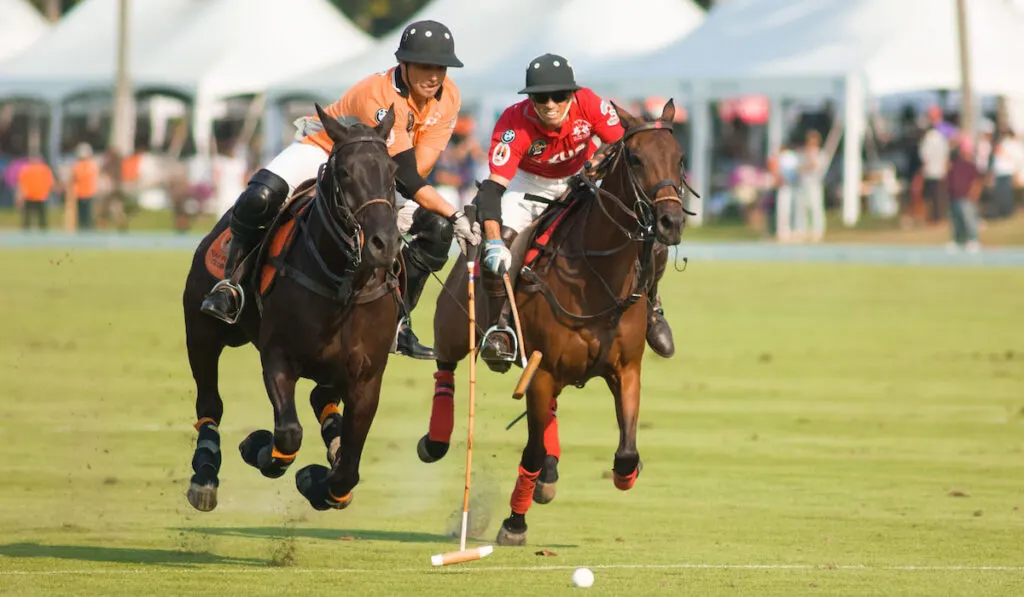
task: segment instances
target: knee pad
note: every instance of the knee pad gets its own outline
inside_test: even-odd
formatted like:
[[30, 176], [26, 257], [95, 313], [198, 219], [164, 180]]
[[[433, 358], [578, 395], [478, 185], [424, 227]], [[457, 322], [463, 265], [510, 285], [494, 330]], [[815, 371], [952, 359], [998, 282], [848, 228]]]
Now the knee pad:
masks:
[[232, 220], [233, 228], [237, 226], [253, 233], [270, 222], [288, 197], [289, 189], [287, 182], [279, 176], [268, 170], [262, 169], [253, 175], [247, 186], [238, 199], [232, 212]]
[[501, 238], [507, 247], [511, 247], [511, 246], [518, 234], [515, 230], [507, 226], [501, 226], [500, 232], [501, 234]]
[[408, 233], [416, 236], [408, 245], [405, 251], [407, 261], [423, 270], [438, 271], [445, 265], [454, 235], [452, 223], [445, 218], [423, 208], [419, 208], [414, 212], [412, 224]]

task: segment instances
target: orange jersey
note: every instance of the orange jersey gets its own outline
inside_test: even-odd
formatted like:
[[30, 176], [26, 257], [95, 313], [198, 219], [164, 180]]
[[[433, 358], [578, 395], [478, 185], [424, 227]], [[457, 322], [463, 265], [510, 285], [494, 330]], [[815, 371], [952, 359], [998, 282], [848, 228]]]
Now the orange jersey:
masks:
[[[417, 110], [397, 66], [386, 71], [369, 76], [352, 87], [337, 101], [326, 108], [325, 112], [332, 117], [354, 116], [368, 126], [376, 126], [393, 103], [395, 110], [395, 123], [387, 141], [389, 154], [393, 156], [416, 146], [425, 146], [441, 151], [445, 149], [452, 134], [461, 105], [461, 97], [457, 87], [451, 79], [446, 77], [439, 91], [422, 110]], [[326, 153], [331, 150], [333, 143], [324, 130], [303, 138], [303, 142], [321, 147]]]
[[19, 173], [18, 180], [19, 187], [24, 197], [28, 201], [40, 202], [46, 200], [52, 190], [54, 183], [54, 179], [50, 168], [44, 163], [40, 161], [34, 161], [23, 166]]
[[74, 192], [77, 198], [84, 199], [91, 198], [96, 195], [98, 188], [99, 166], [95, 160], [89, 158], [77, 161], [72, 168], [72, 179]]

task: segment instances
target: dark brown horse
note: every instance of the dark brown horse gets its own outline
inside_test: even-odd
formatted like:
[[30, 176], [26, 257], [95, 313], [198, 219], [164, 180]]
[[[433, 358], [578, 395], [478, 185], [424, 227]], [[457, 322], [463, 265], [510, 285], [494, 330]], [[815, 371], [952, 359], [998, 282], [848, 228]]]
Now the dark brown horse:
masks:
[[384, 143], [395, 121], [392, 109], [375, 129], [361, 124], [344, 125], [325, 115], [318, 104], [317, 113], [334, 145], [310, 193], [297, 193], [269, 227], [262, 247], [245, 261], [251, 271], [244, 284], [246, 299], [237, 325], [229, 325], [199, 311], [203, 296], [220, 277], [213, 252], [228, 232], [229, 215], [225, 215], [197, 249], [183, 295], [188, 357], [197, 388], [196, 410], [198, 435], [188, 500], [197, 510], [208, 511], [216, 507], [221, 459], [219, 430], [224, 407], [218, 390], [218, 364], [223, 347], [253, 343], [260, 353], [264, 383], [274, 411], [274, 429], [253, 431], [238, 447], [244, 460], [270, 479], [282, 476], [293, 461], [301, 445], [302, 429], [296, 412], [295, 387], [300, 376], [317, 382], [309, 401], [318, 419], [332, 469], [312, 464], [296, 474], [297, 487], [316, 509], [343, 508], [351, 502], [351, 490], [358, 482], [361, 451], [377, 409], [382, 378], [393, 338], [380, 330], [393, 330], [398, 311], [394, 265], [401, 241], [395, 215], [395, 168]]
[[[659, 119], [648, 123], [615, 106], [625, 131], [621, 140], [602, 151], [604, 158], [595, 170], [604, 176], [600, 189], [587, 179], [574, 186], [567, 201], [551, 210], [553, 217], [565, 211], [542, 252], [519, 274], [514, 290], [524, 333], [525, 355], [539, 350], [544, 355], [525, 397], [529, 437], [520, 462], [518, 479], [511, 500], [511, 514], [503, 523], [496, 541], [502, 545], [521, 545], [526, 542], [526, 513], [533, 500], [543, 504], [553, 500], [560, 452], [555, 415], [558, 395], [569, 385], [581, 387], [594, 376], [604, 378], [614, 397], [620, 434], [613, 465], [614, 485], [623, 491], [632, 488], [641, 467], [636, 438], [647, 315], [645, 301], [654, 291], [666, 263], [667, 247], [680, 242], [686, 211], [681, 200], [686, 187], [682, 175], [683, 152], [670, 131], [675, 109], [670, 100]], [[455, 299], [463, 296], [465, 266], [455, 265], [439, 298], [435, 319], [435, 349], [438, 354], [438, 378], [469, 353], [464, 302]], [[513, 245], [513, 273], [523, 264], [521, 258], [537, 230], [526, 228]], [[429, 462], [444, 454], [427, 435], [420, 442], [420, 458]], [[477, 320], [487, 317], [499, 305], [481, 305]], [[454, 381], [449, 372], [444, 382]]]

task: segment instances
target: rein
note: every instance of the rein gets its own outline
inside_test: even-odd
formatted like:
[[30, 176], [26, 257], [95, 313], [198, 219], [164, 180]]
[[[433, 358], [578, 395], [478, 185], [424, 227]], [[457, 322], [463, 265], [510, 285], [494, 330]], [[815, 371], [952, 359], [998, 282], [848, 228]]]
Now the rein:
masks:
[[[620, 230], [626, 239], [622, 244], [612, 249], [602, 250], [582, 250], [577, 254], [561, 253], [565, 258], [580, 258], [605, 289], [613, 303], [610, 307], [591, 314], [573, 314], [561, 304], [549, 286], [530, 267], [524, 267], [520, 275], [526, 280], [537, 287], [555, 311], [567, 318], [580, 322], [586, 322], [610, 316], [619, 316], [643, 297], [643, 290], [650, 282], [646, 263], [650, 261], [655, 238], [654, 206], [663, 201], [673, 201], [679, 203], [685, 214], [696, 215], [683, 206], [683, 189], [698, 197], [681, 172], [680, 178], [682, 185], [677, 185], [672, 179], [661, 179], [647, 190], [642, 187], [629, 163], [621, 164], [624, 155], [628, 161], [629, 151], [625, 142], [639, 133], [656, 130], [672, 130], [672, 125], [659, 120], [631, 127], [612, 146], [595, 170], [599, 173], [612, 171], [619, 167], [625, 168], [634, 202], [632, 208], [614, 194], [598, 186], [595, 181], [583, 174], [575, 178], [580, 188], [585, 187], [594, 194], [597, 204], [604, 216]], [[602, 257], [616, 254], [634, 243], [642, 243], [642, 252], [637, 261], [638, 274], [634, 278], [632, 291], [625, 297], [619, 297], [587, 257]], [[605, 204], [606, 199], [610, 200], [614, 208], [633, 219], [638, 224], [635, 231], [620, 223]], [[580, 229], [581, 245], [589, 227], [586, 223], [590, 216], [592, 206], [588, 205], [583, 219], [585, 225]], [[658, 196], [661, 189], [670, 189], [675, 194]]]
[[[363, 135], [346, 141], [333, 147], [326, 163], [321, 165], [316, 182], [313, 204], [306, 219], [298, 218], [297, 223], [300, 229], [303, 244], [321, 272], [327, 278], [327, 285], [321, 283], [292, 266], [282, 271], [310, 290], [333, 300], [344, 302], [351, 298], [353, 275], [362, 263], [362, 251], [364, 244], [364, 235], [357, 217], [364, 209], [376, 204], [387, 204], [394, 212], [394, 204], [388, 199], [376, 198], [359, 205], [354, 211], [348, 206], [335, 177], [335, 164], [339, 153], [347, 147], [364, 143], [380, 144], [386, 148], [384, 140], [375, 135]], [[332, 244], [340, 250], [346, 264], [340, 273], [335, 271], [327, 264], [313, 239], [307, 219], [314, 217], [318, 218]]]

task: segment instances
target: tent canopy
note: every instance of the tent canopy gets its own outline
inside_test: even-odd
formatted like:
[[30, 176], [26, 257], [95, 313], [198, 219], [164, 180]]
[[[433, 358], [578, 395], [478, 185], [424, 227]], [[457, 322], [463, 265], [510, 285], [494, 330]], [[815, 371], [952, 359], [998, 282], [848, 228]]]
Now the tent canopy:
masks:
[[27, 0], [0, 0], [0, 15], [4, 15], [0, 22], [0, 62], [13, 57], [26, 49], [50, 29], [50, 25]]
[[[691, 35], [654, 54], [609, 65], [598, 74], [602, 88], [618, 91], [632, 90], [650, 93], [692, 92], [697, 85], [706, 96], [717, 97], [753, 93], [788, 95], [835, 94], [842, 90], [842, 81], [849, 75], [863, 76], [867, 93], [877, 95], [933, 88], [957, 88], [960, 82], [956, 0], [730, 0], [715, 6], [702, 27]], [[1024, 19], [1003, 0], [973, 0], [967, 4], [971, 47], [976, 89], [990, 93], [1014, 92], [1024, 86], [1012, 63], [1024, 50]]]
[[[454, 36], [456, 53], [470, 69], [484, 69], [496, 63], [515, 47], [513, 40], [543, 20], [540, 16], [556, 11], [571, 0], [518, 0], [512, 3], [485, 1], [468, 2], [464, 0], [434, 0], [366, 51], [348, 60], [344, 60], [320, 69], [315, 69], [274, 86], [272, 90], [275, 94], [307, 93], [317, 96], [336, 98], [358, 81], [373, 73], [385, 70], [396, 64], [394, 55], [404, 28], [411, 22], [422, 20], [436, 20], [448, 26]], [[451, 69], [452, 77], [460, 87], [465, 69]]]
[[[263, 91], [273, 82], [286, 78], [302, 67], [315, 67], [344, 58], [371, 46], [371, 39], [324, 0], [149, 0], [129, 4], [130, 47], [130, 74], [136, 88], [157, 87], [208, 98]], [[86, 0], [77, 5], [52, 31], [26, 52], [0, 66], [0, 95], [21, 95], [54, 101], [82, 91], [113, 88], [116, 69], [118, 0]], [[275, 43], [258, 41], [270, 33]]]
[[[485, 95], [496, 91], [513, 92], [520, 87], [529, 61], [541, 54], [550, 52], [564, 56], [571, 61], [580, 84], [587, 85], [591, 75], [598, 73], [606, 61], [631, 58], [658, 51], [683, 38], [703, 22], [705, 13], [690, 0], [632, 0], [627, 9], [620, 0], [570, 0], [554, 10], [549, 18], [535, 20], [534, 26], [496, 63], [483, 65], [468, 61], [465, 72], [458, 73], [457, 81], [465, 97]], [[584, 15], [596, 21], [596, 25], [584, 24]]]

